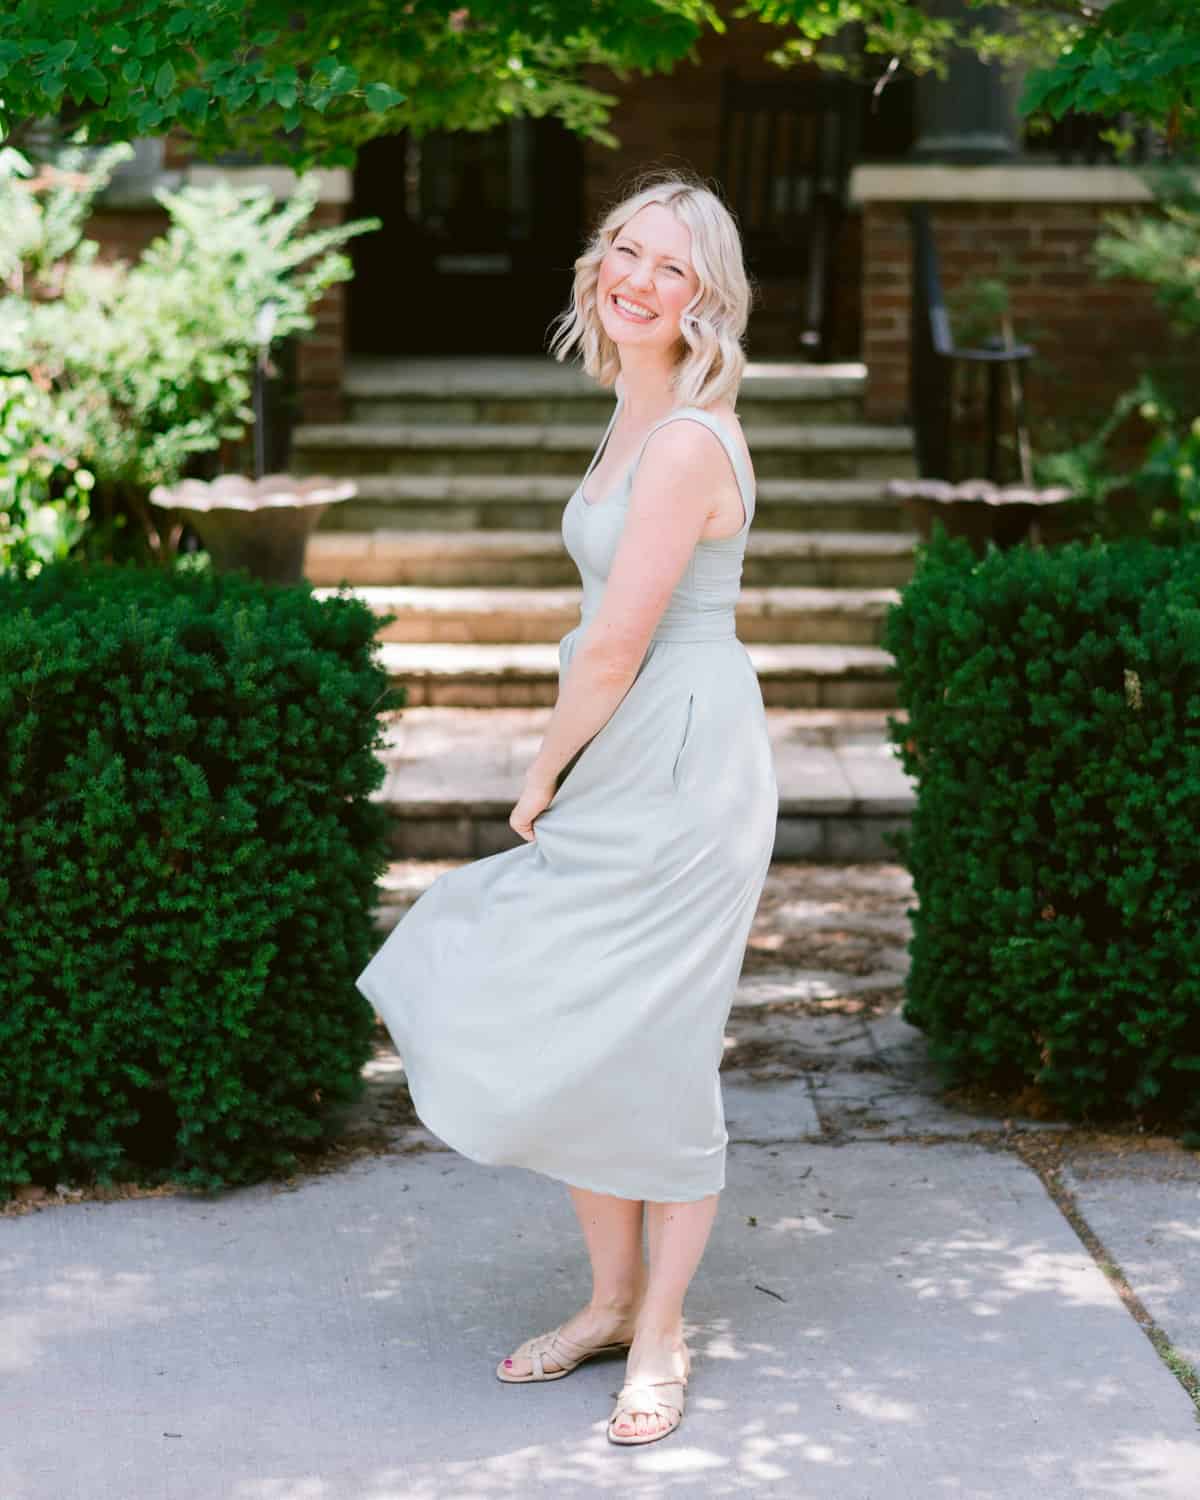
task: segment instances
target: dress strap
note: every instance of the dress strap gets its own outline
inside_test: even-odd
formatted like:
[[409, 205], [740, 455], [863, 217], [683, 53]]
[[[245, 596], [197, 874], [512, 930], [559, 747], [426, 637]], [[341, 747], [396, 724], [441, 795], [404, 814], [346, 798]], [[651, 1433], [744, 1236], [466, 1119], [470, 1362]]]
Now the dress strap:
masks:
[[578, 487], [582, 490], [586, 484], [587, 479], [601, 458], [606, 447], [622, 403], [623, 396], [618, 392], [615, 404], [607, 426], [603, 435], [593, 454]]
[[681, 419], [695, 420], [713, 432], [723, 446], [730, 461], [737, 481], [745, 512], [743, 527], [748, 526], [754, 511], [755, 501], [755, 487], [752, 483], [742, 454], [725, 429], [722, 423], [711, 414], [696, 406], [683, 406], [669, 413], [650, 428], [643, 439], [628, 475], [630, 483], [646, 443], [656, 430], [670, 422]]

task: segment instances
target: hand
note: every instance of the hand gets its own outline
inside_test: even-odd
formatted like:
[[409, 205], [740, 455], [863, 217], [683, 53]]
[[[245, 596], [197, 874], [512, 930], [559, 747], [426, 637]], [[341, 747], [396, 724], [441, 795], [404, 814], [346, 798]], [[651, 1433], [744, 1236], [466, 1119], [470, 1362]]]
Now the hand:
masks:
[[533, 823], [536, 818], [550, 803], [555, 793], [554, 781], [543, 781], [535, 778], [526, 780], [517, 803], [509, 817], [510, 826], [527, 842], [534, 840]]

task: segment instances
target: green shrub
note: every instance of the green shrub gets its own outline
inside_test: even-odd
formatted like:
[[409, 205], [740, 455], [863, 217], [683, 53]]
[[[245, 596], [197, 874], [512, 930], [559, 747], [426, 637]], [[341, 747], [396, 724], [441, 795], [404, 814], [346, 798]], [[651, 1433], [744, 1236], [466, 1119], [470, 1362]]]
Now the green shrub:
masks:
[[1111, 211], [1104, 216], [1106, 231], [1096, 238], [1090, 257], [1102, 280], [1134, 278], [1154, 287], [1154, 301], [1166, 314], [1175, 333], [1194, 336], [1200, 328], [1200, 196], [1193, 183], [1191, 170], [1179, 165], [1162, 165], [1142, 169], [1141, 177], [1154, 195], [1155, 210]]
[[82, 535], [89, 512], [88, 499], [95, 477], [76, 460], [80, 437], [53, 401], [28, 378], [0, 375], [0, 576], [32, 577], [47, 563], [66, 556]]
[[373, 949], [374, 884], [386, 863], [386, 811], [370, 795], [383, 779], [376, 712], [390, 700], [385, 671], [371, 655], [376, 621], [353, 597], [314, 598], [307, 586], [269, 589], [244, 575], [185, 575], [58, 563], [28, 582], [0, 582], [0, 1192], [33, 1181], [170, 1178], [204, 1188], [248, 1180], [295, 1165], [297, 1148], [327, 1135], [333, 1109], [357, 1096], [374, 1017], [352, 982]]
[[1034, 1082], [1069, 1115], [1099, 1118], [1136, 1110], [1159, 1122], [1200, 1123], [1200, 547], [1159, 548], [1147, 541], [991, 551], [982, 561], [938, 526], [901, 598], [885, 620], [884, 645], [896, 657], [905, 722], [888, 720], [905, 769], [917, 778], [917, 801], [909, 831], [895, 836], [916, 891], [904, 1016], [927, 1032], [932, 1056], [950, 1081], [978, 1080], [1006, 1088]]
[[[1075, 494], [1079, 516], [1088, 533], [1106, 541], [1139, 536], [1169, 545], [1200, 542], [1200, 420], [1193, 397], [1188, 407], [1170, 392], [1166, 378], [1143, 373], [1134, 385], [1117, 397], [1109, 414], [1095, 431], [1076, 445], [1035, 459], [1034, 474], [1040, 484], [1067, 486]], [[1134, 447], [1127, 441], [1132, 428], [1145, 438]], [[1121, 452], [1132, 454], [1128, 459], [1117, 456], [1116, 444], [1121, 443]]]
[[46, 185], [31, 186], [29, 163], [15, 153], [0, 153], [0, 293], [0, 358], [9, 370], [34, 371], [55, 409], [55, 421], [76, 437], [75, 457], [96, 479], [86, 554], [110, 558], [132, 518], [137, 525], [119, 555], [157, 561], [165, 547], [147, 497], [154, 485], [175, 483], [198, 460], [230, 444], [229, 456], [252, 466], [244, 439], [253, 423], [252, 381], [264, 308], [273, 310], [271, 337], [278, 344], [313, 329], [313, 308], [327, 289], [353, 274], [345, 241], [378, 226], [378, 219], [310, 228], [319, 193], [316, 177], [302, 179], [289, 199], [277, 204], [268, 188], [216, 184], [157, 192], [170, 223], [134, 264], [100, 261], [98, 243], [83, 237], [87, 210], [126, 148], [113, 147], [80, 172], [88, 158], [75, 149], [41, 170]]

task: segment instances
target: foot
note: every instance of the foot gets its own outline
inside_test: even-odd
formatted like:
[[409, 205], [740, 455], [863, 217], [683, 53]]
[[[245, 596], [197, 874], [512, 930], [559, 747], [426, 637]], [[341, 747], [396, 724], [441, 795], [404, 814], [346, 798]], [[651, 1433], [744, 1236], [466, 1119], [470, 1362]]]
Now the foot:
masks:
[[[635, 1336], [626, 1364], [625, 1383], [641, 1380], [652, 1382], [673, 1379], [686, 1379], [690, 1370], [690, 1355], [680, 1330], [667, 1333], [639, 1333]], [[611, 1426], [617, 1436], [651, 1436], [664, 1431], [671, 1424], [657, 1410], [647, 1412], [635, 1411], [631, 1414], [622, 1414]]]
[[[634, 1338], [638, 1309], [635, 1304], [624, 1310], [617, 1308], [596, 1309], [589, 1304], [560, 1326], [564, 1337], [581, 1344], [600, 1345], [631, 1342]], [[505, 1374], [517, 1377], [530, 1374], [533, 1368], [532, 1360], [525, 1356], [515, 1356], [504, 1361]], [[548, 1374], [564, 1367], [549, 1351], [543, 1357], [543, 1368]]]

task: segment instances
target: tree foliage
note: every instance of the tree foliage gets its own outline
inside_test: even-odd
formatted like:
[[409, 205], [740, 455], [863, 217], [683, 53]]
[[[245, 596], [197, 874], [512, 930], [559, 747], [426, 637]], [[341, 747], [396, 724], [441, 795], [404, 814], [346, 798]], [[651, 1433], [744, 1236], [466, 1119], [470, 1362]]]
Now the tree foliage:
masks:
[[607, 124], [618, 97], [598, 86], [597, 76], [671, 72], [709, 32], [724, 33], [728, 14], [764, 24], [764, 57], [784, 69], [805, 64], [883, 84], [898, 71], [944, 73], [950, 48], [963, 44], [988, 59], [1032, 68], [1020, 110], [1058, 118], [1068, 110], [1131, 113], [1176, 139], [1200, 136], [1194, 80], [1200, 63], [1200, 4], [1182, 0], [964, 0], [965, 16], [950, 19], [941, 6], [892, 0], [743, 0], [732, 11], [712, 0], [479, 0], [457, 8], [430, 0], [332, 0], [302, 8], [285, 0], [12, 0], [0, 14], [0, 123], [18, 142], [48, 116], [83, 130], [92, 142], [176, 132], [192, 136], [202, 156], [242, 149], [295, 165], [351, 163], [360, 144], [385, 132], [488, 129], [515, 115], [555, 115], [579, 135], [614, 146]]
[[1200, 7], [1195, 0], [1112, 0], [1111, 4], [1099, 9], [1074, 41], [1050, 65], [1035, 71], [1027, 81], [1020, 107], [1026, 111], [1039, 109], [1058, 119], [1069, 110], [1113, 114], [1127, 110], [1139, 121], [1162, 130], [1171, 145], [1200, 142]]
[[356, 147], [380, 132], [489, 128], [511, 115], [556, 113], [572, 129], [608, 140], [602, 126], [615, 99], [578, 81], [587, 63], [660, 72], [687, 54], [705, 24], [721, 30], [724, 24], [708, 0], [560, 0], [532, 5], [525, 0], [481, 0], [457, 10], [432, 0], [330, 0], [300, 9], [290, 0], [20, 0], [0, 13], [0, 110], [12, 131], [25, 131], [45, 115], [86, 125], [90, 139], [133, 138], [182, 128], [208, 154], [244, 147], [295, 164], [352, 162]]

